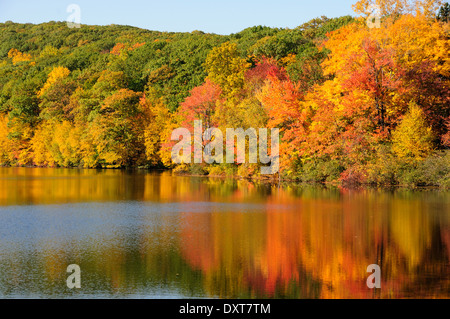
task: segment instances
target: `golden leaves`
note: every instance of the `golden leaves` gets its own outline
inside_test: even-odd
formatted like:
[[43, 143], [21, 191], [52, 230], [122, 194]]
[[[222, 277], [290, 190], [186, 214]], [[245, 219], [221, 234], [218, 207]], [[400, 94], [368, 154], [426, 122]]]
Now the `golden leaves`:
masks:
[[425, 159], [433, 150], [433, 142], [434, 136], [431, 128], [427, 125], [424, 113], [416, 104], [411, 103], [408, 113], [405, 115], [400, 124], [392, 133], [393, 151], [399, 157], [411, 161]]
[[38, 93], [38, 97], [42, 97], [49, 88], [56, 82], [61, 79], [65, 78], [70, 74], [70, 70], [64, 67], [58, 66], [59, 67], [54, 67], [50, 73], [49, 72], [48, 78], [46, 82], [42, 88]]
[[213, 49], [211, 51], [208, 55], [205, 62], [205, 67], [208, 74], [207, 78], [221, 87], [225, 95], [232, 96], [238, 93], [244, 85], [245, 76], [245, 72], [251, 65], [244, 59], [240, 57], [235, 43], [226, 42], [220, 46]]
[[23, 53], [18, 50], [14, 48], [12, 48], [8, 53], [8, 57], [11, 58], [14, 65], [18, 64], [18, 63], [31, 60], [31, 55], [26, 53]]

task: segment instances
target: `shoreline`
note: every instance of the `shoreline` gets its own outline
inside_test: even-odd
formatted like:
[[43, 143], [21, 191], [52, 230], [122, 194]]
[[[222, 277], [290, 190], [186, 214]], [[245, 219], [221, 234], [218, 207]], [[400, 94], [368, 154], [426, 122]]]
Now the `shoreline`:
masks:
[[449, 191], [450, 187], [442, 187], [434, 185], [418, 185], [396, 184], [385, 184], [381, 185], [371, 184], [347, 184], [336, 182], [327, 182], [301, 181], [293, 179], [277, 178], [267, 178], [255, 176], [253, 177], [246, 177], [234, 175], [213, 175], [195, 174], [176, 172], [172, 169], [162, 168], [125, 167], [90, 168], [78, 167], [61, 167], [39, 166], [6, 166], [2, 165], [0, 168], [29, 168], [52, 169], [78, 170], [82, 171], [92, 170], [131, 171], [146, 171], [147, 173], [154, 172], [170, 172], [172, 176], [185, 177], [208, 178], [239, 181], [245, 180], [249, 182], [256, 182], [273, 185], [289, 184], [293, 186], [299, 187], [303, 185], [312, 186], [331, 187], [347, 189], [386, 189], [384, 190], [393, 189], [426, 190]]

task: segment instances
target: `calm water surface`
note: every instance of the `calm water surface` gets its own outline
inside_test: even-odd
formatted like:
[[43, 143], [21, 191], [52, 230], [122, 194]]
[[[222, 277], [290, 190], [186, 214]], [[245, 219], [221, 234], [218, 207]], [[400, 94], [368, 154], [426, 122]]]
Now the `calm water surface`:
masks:
[[[15, 168], [0, 168], [0, 298], [283, 298], [450, 298], [450, 192], [434, 190], [350, 190], [314, 186], [274, 185], [244, 181], [173, 176], [168, 172], [161, 173], [140, 171]], [[370, 263], [381, 266], [382, 289], [367, 289], [367, 267]], [[68, 264], [78, 264], [81, 268], [81, 289], [68, 289], [66, 284]]]

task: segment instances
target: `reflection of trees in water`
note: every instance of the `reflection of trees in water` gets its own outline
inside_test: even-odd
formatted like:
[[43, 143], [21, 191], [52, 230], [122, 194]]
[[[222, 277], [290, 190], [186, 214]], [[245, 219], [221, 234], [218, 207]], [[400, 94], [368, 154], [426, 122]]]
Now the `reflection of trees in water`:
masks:
[[[450, 219], [448, 212], [448, 192], [367, 189], [355, 190], [286, 184], [280, 186], [239, 180], [172, 176], [169, 172], [148, 174], [143, 171], [110, 171], [7, 168], [14, 178], [0, 178], [0, 205], [43, 204], [74, 202], [141, 200], [151, 202], [177, 203], [183, 212], [144, 216], [157, 219], [156, 225], [144, 220], [138, 228], [125, 228], [118, 232], [106, 232], [76, 244], [69, 241], [61, 243], [45, 242], [37, 243], [33, 250], [9, 252], [0, 259], [0, 291], [11, 294], [18, 286], [35, 292], [44, 291], [67, 294], [65, 266], [78, 262], [82, 268], [83, 287], [93, 292], [117, 293], [125, 291], [143, 291], [149, 293], [163, 287], [179, 290], [189, 296], [254, 297], [325, 298], [414, 297], [449, 297]], [[366, 286], [367, 265], [378, 263], [382, 271], [382, 291], [369, 290]], [[43, 281], [37, 281], [38, 274], [46, 274]], [[205, 202], [209, 205], [193, 211]]]
[[[265, 214], [185, 214], [186, 226], [182, 232], [183, 254], [194, 268], [201, 269], [205, 277], [206, 289], [211, 294], [219, 294], [224, 297], [273, 296], [294, 298], [317, 297], [328, 298], [413, 297], [448, 297], [449, 283], [448, 251], [441, 233], [449, 222], [448, 216], [436, 218], [436, 213], [420, 200], [406, 199], [402, 196], [368, 191], [343, 193], [340, 200], [324, 199], [326, 200], [289, 197], [282, 190], [267, 199], [267, 210]], [[367, 266], [373, 263], [380, 264], [382, 271], [382, 291], [369, 290], [366, 286]], [[285, 203], [289, 209], [276, 208]]]
[[[186, 296], [203, 296], [202, 277], [200, 272], [195, 270], [181, 257], [178, 247], [178, 241], [174, 236], [172, 226], [165, 224], [173, 221], [169, 218], [161, 223], [157, 228], [140, 228], [138, 232], [119, 232], [106, 230], [94, 238], [87, 238], [79, 242], [55, 242], [52, 237], [35, 243], [33, 250], [25, 250], [9, 251], [0, 258], [0, 295], [9, 296], [16, 294], [20, 296], [24, 294], [40, 296], [51, 296], [58, 297], [72, 294], [76, 296], [81, 294], [102, 296], [136, 294], [143, 296], [160, 296], [168, 291], [173, 290]], [[69, 290], [66, 285], [67, 274], [66, 267], [73, 262], [81, 267], [81, 278], [82, 290]]]
[[252, 183], [248, 181], [242, 180], [180, 176], [173, 176], [171, 172], [149, 172], [145, 170], [129, 170], [62, 169], [52, 168], [18, 168], [0, 168], [0, 205], [41, 204], [52, 204], [107, 201], [132, 200], [163, 201], [220, 201], [224, 200], [235, 201], [260, 201], [271, 194], [273, 188], [264, 183]]

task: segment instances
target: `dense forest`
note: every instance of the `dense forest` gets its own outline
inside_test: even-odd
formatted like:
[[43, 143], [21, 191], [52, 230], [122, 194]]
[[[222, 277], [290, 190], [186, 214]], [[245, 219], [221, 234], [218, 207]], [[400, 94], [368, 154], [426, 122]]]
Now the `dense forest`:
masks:
[[[146, 168], [163, 167], [194, 174], [259, 177], [259, 164], [172, 164], [170, 134], [177, 127], [192, 128], [194, 119], [200, 119], [209, 125], [220, 128], [280, 128], [280, 178], [309, 182], [330, 182], [346, 184], [405, 185], [430, 185], [450, 187], [450, 5], [434, 0], [405, 2], [398, 0], [360, 0], [352, 8], [363, 17], [316, 18], [293, 29], [286, 29], [257, 26], [226, 36], [195, 31], [190, 33], [159, 32], [119, 25], [68, 27], [65, 22], [50, 22], [37, 25], [8, 22], [0, 24], [0, 165], [101, 168], [138, 167]], [[374, 2], [379, 3], [382, 16], [379, 27], [371, 27], [365, 14]]]

